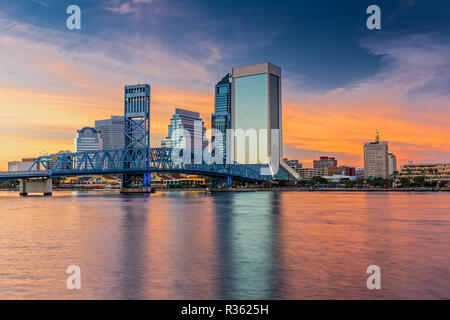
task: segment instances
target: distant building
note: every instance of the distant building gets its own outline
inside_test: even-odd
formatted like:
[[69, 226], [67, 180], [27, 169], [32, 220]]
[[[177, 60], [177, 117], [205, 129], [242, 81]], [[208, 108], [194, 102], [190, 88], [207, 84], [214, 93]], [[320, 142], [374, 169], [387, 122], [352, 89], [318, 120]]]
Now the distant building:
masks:
[[302, 179], [311, 179], [315, 177], [319, 177], [326, 176], [327, 174], [327, 169], [325, 168], [302, 168], [298, 169], [298, 171], [299, 174]]
[[124, 148], [124, 124], [125, 124], [123, 116], [113, 116], [109, 119], [101, 120], [95, 120], [95, 127], [100, 133], [103, 143], [103, 149], [105, 150], [116, 149], [120, 149]]
[[357, 178], [363, 178], [364, 176], [364, 169], [362, 168], [358, 168], [355, 170], [355, 174]]
[[365, 177], [371, 177], [389, 179], [388, 150], [388, 141], [379, 141], [379, 135], [377, 130], [376, 138], [376, 142], [368, 142], [364, 144], [364, 163]]
[[94, 128], [90, 127], [85, 127], [82, 129], [77, 131], [76, 139], [75, 137], [74, 142], [74, 152], [95, 151], [102, 150], [102, 139], [98, 130]]
[[392, 176], [397, 170], [397, 161], [396, 156], [392, 153], [388, 153], [388, 166], [389, 176]]
[[400, 178], [404, 177], [405, 178], [412, 178], [422, 176], [427, 180], [433, 181], [450, 181], [450, 163], [413, 163], [411, 162], [401, 166], [401, 170], [399, 173]]
[[217, 131], [221, 132], [221, 135], [213, 136], [213, 142], [215, 142], [215, 150], [213, 150], [213, 155], [217, 152], [223, 155], [224, 159], [227, 159], [227, 138], [226, 140], [227, 129], [231, 129], [231, 96], [232, 98], [231, 89], [231, 75], [232, 74], [228, 73], [216, 84], [215, 89], [215, 109], [211, 119], [211, 127]]
[[[161, 146], [164, 148], [182, 148], [180, 149], [190, 148], [190, 150], [203, 151], [208, 145], [208, 141], [204, 139], [206, 130], [203, 120], [201, 118], [199, 113], [179, 108], [175, 108], [175, 113], [170, 120], [170, 123], [168, 127], [168, 136], [162, 141]], [[195, 140], [199, 141], [199, 145], [195, 145]]]
[[297, 160], [290, 160], [287, 158], [285, 158], [283, 159], [286, 164], [293, 169], [298, 172], [298, 170], [302, 168], [302, 163], [298, 163], [300, 162]]
[[313, 167], [316, 168], [320, 168], [337, 167], [337, 161], [334, 157], [323, 156], [318, 159], [320, 160], [314, 160], [313, 163]]
[[356, 176], [356, 170], [354, 167], [344, 166], [340, 166], [338, 167], [328, 167], [327, 170], [327, 175], [330, 176], [339, 175], [352, 176]]
[[[14, 161], [8, 162], [8, 171], [26, 171], [30, 168], [33, 163], [35, 159], [36, 158], [25, 158], [21, 160], [23, 161]], [[34, 168], [34, 170], [37, 170], [37, 168]]]

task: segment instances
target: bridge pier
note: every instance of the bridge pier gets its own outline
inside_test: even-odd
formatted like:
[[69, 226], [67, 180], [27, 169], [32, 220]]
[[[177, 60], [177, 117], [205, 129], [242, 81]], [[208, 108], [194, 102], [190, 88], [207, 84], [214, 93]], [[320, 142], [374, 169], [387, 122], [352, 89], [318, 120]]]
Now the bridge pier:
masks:
[[19, 192], [20, 196], [26, 196], [30, 193], [41, 193], [45, 196], [51, 196], [52, 194], [52, 179], [50, 178], [30, 178], [28, 179], [20, 179], [20, 190]]
[[222, 177], [224, 178], [216, 177], [211, 177], [210, 180], [210, 188], [212, 189], [222, 187], [231, 187], [231, 177], [229, 176], [227, 177]]
[[134, 175], [124, 174], [122, 180], [122, 186], [120, 189], [120, 193], [128, 194], [135, 193], [154, 193], [155, 189], [151, 187], [151, 176], [150, 172], [144, 174]]

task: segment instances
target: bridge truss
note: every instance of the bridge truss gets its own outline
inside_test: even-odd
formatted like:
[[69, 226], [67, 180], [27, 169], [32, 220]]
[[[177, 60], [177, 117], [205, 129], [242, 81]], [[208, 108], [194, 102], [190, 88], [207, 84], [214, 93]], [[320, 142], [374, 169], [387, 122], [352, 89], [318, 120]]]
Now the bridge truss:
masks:
[[219, 177], [250, 182], [259, 182], [267, 179], [256, 171], [244, 165], [238, 164], [210, 164], [203, 160], [199, 163], [194, 163], [194, 160], [203, 158], [191, 151], [189, 155], [183, 155], [183, 149], [161, 148], [134, 148], [132, 149], [120, 149], [57, 154], [38, 157], [27, 171], [15, 172], [5, 172], [0, 174], [1, 180], [40, 177], [52, 177], [65, 176], [119, 174], [131, 176], [142, 175], [146, 184], [150, 182], [149, 172], [165, 172], [195, 174], [213, 177]]

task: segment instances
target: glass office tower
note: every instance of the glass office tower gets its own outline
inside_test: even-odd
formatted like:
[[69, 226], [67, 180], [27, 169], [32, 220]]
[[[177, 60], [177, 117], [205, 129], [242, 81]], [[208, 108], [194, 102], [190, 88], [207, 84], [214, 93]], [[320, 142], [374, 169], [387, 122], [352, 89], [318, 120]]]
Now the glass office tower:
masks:
[[223, 155], [224, 161], [226, 158], [226, 146], [227, 142], [226, 137], [226, 130], [231, 128], [231, 75], [232, 74], [228, 73], [216, 84], [215, 89], [215, 111], [212, 115], [211, 122], [213, 130], [214, 129], [221, 132], [221, 135], [217, 135], [212, 138], [215, 143], [215, 147], [213, 151], [212, 149], [213, 154], [219, 153]]
[[[263, 63], [236, 68], [233, 68], [232, 75], [232, 95], [231, 126], [235, 132], [235, 136], [233, 140], [233, 157], [236, 162], [247, 164], [267, 164], [272, 150], [278, 149], [278, 157], [282, 156], [281, 117], [281, 68], [267, 62]], [[277, 141], [271, 141], [271, 129], [280, 129], [278, 134]], [[237, 136], [239, 128], [246, 134], [246, 139], [240, 140]], [[266, 136], [260, 136], [260, 129], [266, 132]], [[251, 139], [255, 140], [255, 134], [257, 142], [252, 144]], [[245, 141], [245, 147], [241, 144]]]
[[[188, 148], [194, 151], [203, 151], [208, 146], [208, 142], [205, 138], [206, 129], [203, 121], [199, 113], [179, 108], [175, 108], [175, 113], [170, 120], [170, 123], [168, 127], [168, 135], [161, 143], [161, 147], [166, 148], [178, 148], [183, 149]], [[198, 145], [195, 144], [196, 140], [202, 142]]]

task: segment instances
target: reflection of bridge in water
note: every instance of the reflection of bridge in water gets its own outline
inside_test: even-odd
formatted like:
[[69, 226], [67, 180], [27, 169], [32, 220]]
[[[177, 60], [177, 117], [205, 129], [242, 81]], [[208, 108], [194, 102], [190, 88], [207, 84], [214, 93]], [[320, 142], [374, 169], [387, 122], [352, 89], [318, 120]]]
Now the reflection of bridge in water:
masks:
[[[41, 192], [45, 194], [51, 194], [51, 178], [56, 177], [108, 174], [122, 174], [124, 179], [129, 179], [126, 185], [134, 187], [136, 191], [146, 192], [150, 191], [150, 172], [164, 172], [194, 174], [218, 178], [226, 178], [229, 186], [232, 180], [230, 179], [249, 182], [260, 182], [266, 179], [260, 173], [244, 165], [238, 164], [223, 164], [211, 163], [205, 160], [212, 157], [206, 157], [201, 153], [190, 152], [190, 154], [183, 154], [183, 149], [159, 148], [132, 148], [130, 149], [123, 149], [92, 151], [73, 153], [63, 153], [38, 157], [27, 171], [5, 172], [0, 172], [0, 180], [21, 180], [21, 194], [25, 195], [30, 192]], [[138, 176], [144, 180], [135, 183], [131, 180]]]

